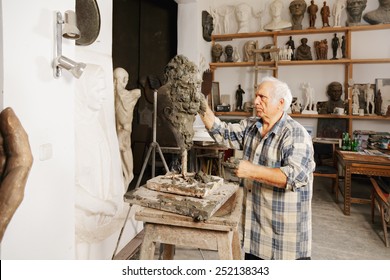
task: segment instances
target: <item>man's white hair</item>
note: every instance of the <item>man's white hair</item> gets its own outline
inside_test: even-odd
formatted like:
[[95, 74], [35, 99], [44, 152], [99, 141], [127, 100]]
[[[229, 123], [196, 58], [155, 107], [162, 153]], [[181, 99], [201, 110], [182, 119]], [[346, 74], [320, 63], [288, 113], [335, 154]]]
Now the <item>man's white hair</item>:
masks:
[[288, 110], [291, 104], [292, 100], [292, 96], [291, 91], [287, 84], [276, 78], [271, 76], [266, 76], [261, 80], [260, 84], [264, 83], [265, 82], [269, 82], [273, 85], [272, 100], [274, 102], [276, 102], [281, 99], [284, 99], [284, 106], [283, 110], [286, 111]]

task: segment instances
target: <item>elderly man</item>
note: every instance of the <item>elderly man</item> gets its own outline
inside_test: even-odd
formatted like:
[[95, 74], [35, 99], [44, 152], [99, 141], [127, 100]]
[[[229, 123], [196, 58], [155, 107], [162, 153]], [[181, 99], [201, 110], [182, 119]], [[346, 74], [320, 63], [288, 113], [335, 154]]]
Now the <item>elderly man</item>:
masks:
[[244, 243], [245, 259], [311, 259], [311, 202], [312, 194], [314, 162], [312, 140], [305, 128], [286, 113], [291, 103], [292, 97], [290, 90], [286, 84], [272, 77], [267, 77], [258, 85], [254, 101], [256, 117], [250, 117], [235, 124], [223, 122], [215, 116], [204, 99], [201, 107], [206, 107], [206, 111], [200, 114], [203, 121], [211, 136], [220, 144], [230, 148], [243, 150], [243, 159], [234, 162], [236, 167], [235, 172], [238, 177], [244, 179], [245, 201]]

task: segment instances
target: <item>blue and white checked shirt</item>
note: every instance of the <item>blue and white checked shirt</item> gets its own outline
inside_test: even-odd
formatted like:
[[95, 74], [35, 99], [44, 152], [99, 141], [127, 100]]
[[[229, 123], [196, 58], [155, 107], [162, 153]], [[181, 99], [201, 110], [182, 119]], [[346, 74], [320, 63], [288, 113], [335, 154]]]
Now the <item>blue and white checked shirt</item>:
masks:
[[311, 220], [311, 205], [313, 181], [313, 172], [315, 168], [312, 139], [303, 126], [284, 113], [282, 117], [264, 137], [261, 137], [262, 119], [254, 117], [243, 120], [238, 124], [224, 123], [217, 117], [209, 133], [219, 144], [235, 149], [243, 149], [243, 158], [255, 164], [280, 169], [287, 177], [286, 189], [279, 188], [257, 181], [246, 179], [244, 183], [245, 194], [242, 224], [243, 234], [243, 244], [245, 252], [255, 255], [263, 259], [296, 259], [306, 257], [311, 257], [311, 241], [312, 237]]

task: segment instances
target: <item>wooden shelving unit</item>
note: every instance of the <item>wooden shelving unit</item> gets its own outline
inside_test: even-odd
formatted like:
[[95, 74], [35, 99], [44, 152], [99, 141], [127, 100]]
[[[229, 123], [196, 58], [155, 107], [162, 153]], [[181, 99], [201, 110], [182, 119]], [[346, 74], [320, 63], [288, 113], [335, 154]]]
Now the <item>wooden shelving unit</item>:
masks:
[[[344, 33], [346, 41], [346, 58], [334, 60], [316, 60], [294, 61], [273, 61], [257, 62], [259, 66], [273, 67], [273, 76], [278, 77], [278, 67], [284, 67], [302, 65], [302, 66], [319, 65], [345, 65], [344, 78], [344, 88], [348, 89], [348, 81], [353, 78], [353, 65], [358, 64], [385, 64], [390, 63], [390, 57], [378, 58], [373, 58], [355, 59], [351, 57], [351, 50], [353, 47], [351, 43], [352, 32], [381, 30], [390, 29], [390, 24], [381, 24], [379, 25], [368, 25], [345, 27], [335, 27], [311, 29], [299, 30], [289, 30], [264, 32], [244, 33], [234, 34], [212, 35], [212, 44], [222, 41], [231, 41], [237, 39], [254, 38], [271, 37], [274, 45], [277, 46], [278, 38], [284, 36], [305, 35], [329, 33]], [[363, 120], [390, 121], [390, 117], [378, 116], [360, 116], [352, 115], [352, 99], [347, 97], [351, 94], [346, 89], [345, 94], [345, 99], [349, 101], [348, 115], [320, 114], [316, 115], [294, 114], [290, 115], [295, 118], [319, 118], [348, 119], [348, 132], [352, 134], [352, 124], [353, 120]], [[219, 68], [230, 67], [256, 67], [254, 62], [235, 62], [229, 63], [221, 62], [219, 63], [210, 63], [210, 68], [213, 73]], [[243, 117], [251, 115], [250, 113], [234, 112], [217, 112], [216, 115], [221, 116]]]

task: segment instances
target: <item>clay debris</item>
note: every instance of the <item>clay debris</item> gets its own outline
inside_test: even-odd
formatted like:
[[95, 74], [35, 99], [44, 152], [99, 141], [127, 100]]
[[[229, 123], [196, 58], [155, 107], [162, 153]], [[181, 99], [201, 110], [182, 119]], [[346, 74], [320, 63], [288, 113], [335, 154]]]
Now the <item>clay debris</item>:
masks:
[[202, 198], [208, 195], [212, 189], [222, 185], [223, 183], [223, 178], [217, 176], [213, 176], [207, 175], [203, 173], [197, 173], [195, 174], [188, 174], [185, 177], [181, 174], [169, 174], [158, 176], [147, 181], [146, 186], [149, 189], [162, 192], [187, 196]]

